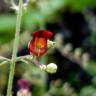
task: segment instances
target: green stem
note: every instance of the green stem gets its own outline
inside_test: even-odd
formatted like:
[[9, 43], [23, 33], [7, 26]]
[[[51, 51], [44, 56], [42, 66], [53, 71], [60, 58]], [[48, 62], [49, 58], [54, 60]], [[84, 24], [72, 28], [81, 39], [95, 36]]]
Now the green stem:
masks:
[[12, 88], [13, 80], [14, 76], [15, 64], [16, 63], [15, 60], [16, 59], [18, 50], [19, 40], [20, 28], [21, 24], [22, 10], [22, 2], [23, 4], [22, 0], [19, 0], [19, 9], [17, 15], [16, 28], [15, 38], [13, 48], [12, 59], [11, 60], [10, 69], [8, 82], [7, 95], [8, 96], [12, 96]]

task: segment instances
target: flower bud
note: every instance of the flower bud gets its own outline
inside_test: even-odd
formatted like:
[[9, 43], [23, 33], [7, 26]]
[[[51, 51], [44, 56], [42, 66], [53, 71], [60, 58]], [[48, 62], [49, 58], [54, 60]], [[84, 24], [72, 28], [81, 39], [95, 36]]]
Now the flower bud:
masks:
[[82, 49], [80, 48], [76, 48], [74, 52], [74, 57], [76, 60], [80, 60], [81, 55], [82, 53]]
[[[17, 13], [19, 10], [19, 0], [11, 0], [11, 6], [12, 4], [11, 9], [12, 9], [16, 11]], [[26, 8], [28, 4], [29, 0], [24, 0], [22, 1], [23, 3], [23, 9], [27, 9]]]
[[51, 48], [55, 46], [56, 42], [55, 42], [48, 40], [47, 39], [47, 44], [48, 48]]
[[67, 55], [71, 52], [73, 48], [72, 44], [69, 43], [65, 45], [63, 49], [63, 53], [66, 55]]
[[51, 63], [46, 66], [46, 71], [50, 73], [56, 73], [57, 69], [57, 65], [53, 63]]
[[59, 33], [60, 34], [56, 34], [55, 37], [56, 44], [58, 47], [61, 43], [62, 44], [63, 35]]
[[83, 53], [82, 56], [82, 61], [83, 67], [85, 67], [86, 68], [90, 59], [90, 55], [87, 53]]
[[42, 70], [46, 70], [46, 65], [42, 64], [41, 66], [40, 64], [40, 69]]

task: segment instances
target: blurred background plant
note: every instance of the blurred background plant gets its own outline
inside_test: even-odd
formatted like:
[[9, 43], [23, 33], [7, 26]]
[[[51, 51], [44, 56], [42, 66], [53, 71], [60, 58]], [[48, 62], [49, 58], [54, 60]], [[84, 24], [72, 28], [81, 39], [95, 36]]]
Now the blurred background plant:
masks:
[[[32, 96], [95, 96], [96, 94], [96, 51], [95, 53], [96, 47], [96, 14], [96, 1], [94, 0], [41, 0], [28, 0], [28, 5], [23, 12], [21, 28], [20, 40], [19, 47], [18, 56], [23, 56], [29, 54], [27, 47], [28, 42], [31, 38], [31, 32], [38, 29], [47, 29], [53, 32], [54, 34], [53, 38], [52, 38], [56, 43], [56, 44], [55, 48], [51, 49], [44, 55], [38, 60], [44, 64], [46, 64], [52, 62], [56, 63], [58, 67], [57, 72], [53, 74], [46, 73], [45, 71], [41, 71], [38, 67], [35, 66], [35, 64], [31, 64], [27, 65], [21, 62], [17, 62], [15, 70], [15, 73], [13, 85], [13, 96], [16, 96], [18, 89], [17, 81], [20, 79], [25, 79], [29, 80], [31, 85], [30, 90], [32, 94]], [[12, 4], [11, 0], [0, 0], [0, 55], [3, 56], [10, 58], [12, 53], [13, 40], [15, 31], [16, 21], [16, 10], [15, 12], [13, 7], [12, 9]], [[4, 95], [5, 96], [6, 92], [8, 76], [9, 72], [9, 65], [2, 65], [4, 66], [0, 66], [0, 93]], [[14, 0], [14, 1], [18, 6], [18, 0]], [[27, 0], [23, 0], [26, 7], [26, 4]]]

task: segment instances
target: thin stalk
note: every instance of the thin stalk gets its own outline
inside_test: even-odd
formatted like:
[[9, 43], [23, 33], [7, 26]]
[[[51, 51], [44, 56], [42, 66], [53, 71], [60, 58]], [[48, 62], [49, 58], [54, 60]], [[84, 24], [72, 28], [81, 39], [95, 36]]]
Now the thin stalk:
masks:
[[19, 0], [19, 9], [17, 13], [17, 17], [16, 26], [16, 30], [14, 42], [13, 49], [12, 57], [11, 61], [9, 74], [8, 85], [7, 92], [7, 96], [12, 96], [12, 88], [14, 75], [15, 65], [16, 61], [14, 60], [16, 59], [18, 50], [19, 40], [20, 29], [21, 23], [22, 12], [22, 8], [23, 4], [22, 5], [23, 1], [21, 0]]
[[4, 61], [0, 63], [0, 66], [4, 65], [8, 63], [8, 61]]

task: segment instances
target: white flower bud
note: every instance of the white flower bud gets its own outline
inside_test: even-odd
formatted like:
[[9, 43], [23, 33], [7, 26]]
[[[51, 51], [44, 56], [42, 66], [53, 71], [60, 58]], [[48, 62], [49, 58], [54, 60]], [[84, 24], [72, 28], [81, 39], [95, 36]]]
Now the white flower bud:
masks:
[[88, 62], [90, 58], [90, 55], [88, 53], [84, 53], [83, 52], [82, 59], [84, 62]]
[[40, 64], [40, 69], [42, 70], [46, 70], [46, 65], [42, 64], [41, 66]]
[[59, 46], [61, 44], [62, 44], [63, 35], [59, 33], [55, 35], [56, 46], [57, 44]]
[[72, 44], [69, 43], [65, 45], [63, 49], [63, 53], [66, 55], [67, 55], [71, 52], [73, 48]]
[[51, 48], [55, 46], [56, 42], [55, 42], [48, 40], [47, 39], [47, 44], [48, 48]]
[[46, 70], [47, 72], [51, 73], [55, 73], [57, 70], [57, 65], [53, 63], [51, 63], [47, 65]]
[[82, 66], [86, 68], [90, 59], [90, 55], [87, 53], [83, 53], [82, 56], [82, 63], [83, 65]]
[[74, 57], [76, 60], [80, 60], [81, 55], [82, 53], [82, 49], [80, 48], [76, 48], [74, 52]]
[[[12, 9], [16, 11], [17, 13], [19, 10], [19, 0], [18, 1], [14, 0], [11, 0], [11, 6], [12, 4], [11, 9]], [[23, 7], [25, 10], [28, 4], [29, 0], [24, 0], [26, 1], [23, 0]]]

